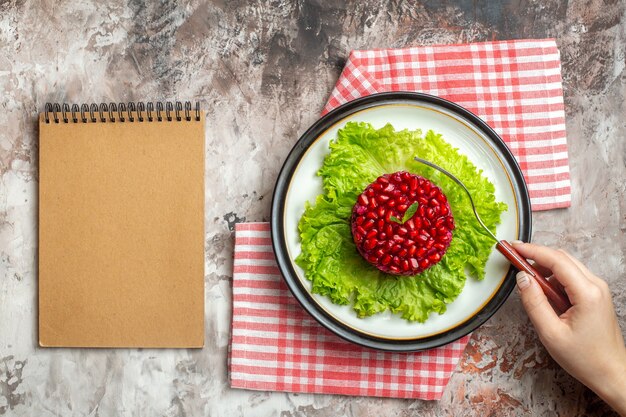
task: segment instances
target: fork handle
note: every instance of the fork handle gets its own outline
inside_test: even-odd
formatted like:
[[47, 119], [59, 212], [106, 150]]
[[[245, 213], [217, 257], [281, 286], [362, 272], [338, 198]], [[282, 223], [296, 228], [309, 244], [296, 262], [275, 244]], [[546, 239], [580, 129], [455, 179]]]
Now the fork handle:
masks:
[[560, 315], [569, 309], [572, 305], [566, 295], [552, 283], [549, 281], [540, 273], [522, 256], [517, 252], [509, 242], [505, 240], [502, 240], [497, 243], [496, 247], [515, 267], [521, 271], [524, 271], [533, 277], [540, 286], [557, 313]]

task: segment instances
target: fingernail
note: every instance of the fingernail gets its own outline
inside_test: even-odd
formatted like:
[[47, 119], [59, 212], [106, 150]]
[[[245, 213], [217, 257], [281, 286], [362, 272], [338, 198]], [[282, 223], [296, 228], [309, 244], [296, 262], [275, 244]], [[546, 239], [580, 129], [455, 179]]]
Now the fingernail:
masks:
[[510, 243], [514, 245], [519, 244], [525, 243], [523, 241], [519, 240], [512, 240]]
[[524, 290], [526, 288], [530, 285], [530, 279], [529, 275], [525, 272], [521, 271], [517, 273], [516, 278], [517, 285], [520, 290]]

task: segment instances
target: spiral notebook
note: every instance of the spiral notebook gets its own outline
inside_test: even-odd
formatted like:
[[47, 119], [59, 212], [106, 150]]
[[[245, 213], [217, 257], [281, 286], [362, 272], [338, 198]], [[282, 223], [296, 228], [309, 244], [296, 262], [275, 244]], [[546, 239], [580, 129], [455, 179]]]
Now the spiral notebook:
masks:
[[39, 119], [39, 344], [46, 347], [203, 347], [204, 339], [204, 118], [197, 103], [194, 109], [190, 103], [170, 102], [87, 105], [48, 104]]

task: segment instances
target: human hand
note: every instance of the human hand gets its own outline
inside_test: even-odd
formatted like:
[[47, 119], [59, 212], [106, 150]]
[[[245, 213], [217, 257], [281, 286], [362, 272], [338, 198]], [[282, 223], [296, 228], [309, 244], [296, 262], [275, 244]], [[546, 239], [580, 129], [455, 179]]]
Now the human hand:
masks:
[[518, 273], [517, 283], [522, 303], [542, 342], [552, 357], [569, 373], [595, 392], [622, 415], [626, 417], [626, 350], [623, 336], [619, 327], [608, 286], [605, 281], [593, 274], [582, 264], [566, 252], [532, 244], [514, 242], [513, 246], [524, 258], [535, 260], [535, 267], [546, 276], [552, 275], [563, 288], [573, 306], [558, 317], [537, 282], [525, 272]]

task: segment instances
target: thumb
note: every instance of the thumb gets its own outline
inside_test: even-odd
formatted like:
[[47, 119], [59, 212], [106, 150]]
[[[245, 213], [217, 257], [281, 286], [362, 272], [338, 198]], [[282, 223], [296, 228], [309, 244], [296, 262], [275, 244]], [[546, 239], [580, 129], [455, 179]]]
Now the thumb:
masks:
[[540, 335], [548, 334], [554, 329], [558, 328], [561, 324], [560, 320], [541, 288], [533, 278], [525, 272], [522, 271], [517, 274], [516, 278], [522, 304], [535, 328]]

